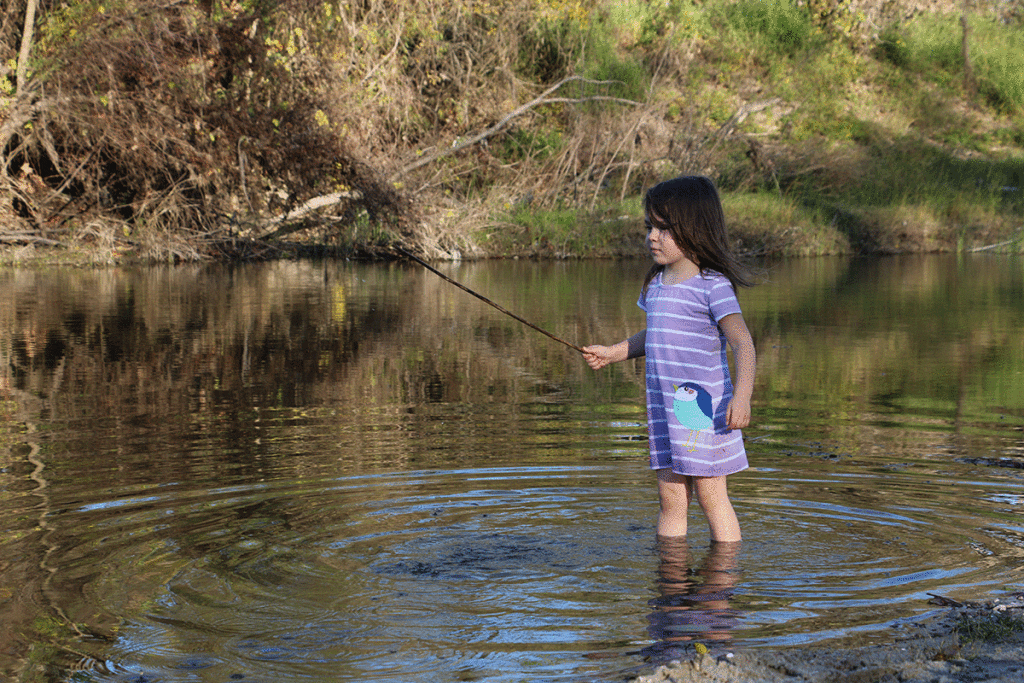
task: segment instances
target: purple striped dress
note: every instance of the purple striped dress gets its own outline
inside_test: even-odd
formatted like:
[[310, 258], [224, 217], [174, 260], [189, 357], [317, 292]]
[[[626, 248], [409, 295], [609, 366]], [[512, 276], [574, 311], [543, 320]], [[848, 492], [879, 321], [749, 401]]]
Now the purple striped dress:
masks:
[[748, 464], [741, 431], [727, 429], [726, 410], [732, 395], [732, 386], [727, 359], [726, 340], [717, 323], [724, 317], [741, 311], [732, 284], [720, 273], [706, 272], [675, 285], [665, 285], [659, 272], [637, 303], [646, 313], [646, 385], [651, 469], [669, 468], [681, 475], [711, 477], [732, 474], [747, 468]]

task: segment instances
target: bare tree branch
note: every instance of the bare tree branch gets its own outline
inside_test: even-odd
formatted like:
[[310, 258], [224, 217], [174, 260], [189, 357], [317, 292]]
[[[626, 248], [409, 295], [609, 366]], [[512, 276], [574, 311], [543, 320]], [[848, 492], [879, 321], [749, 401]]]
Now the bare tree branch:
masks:
[[[578, 76], [572, 76], [562, 80], [547, 89], [536, 98], [510, 112], [494, 125], [481, 132], [471, 136], [433, 154], [423, 157], [399, 170], [389, 178], [389, 182], [393, 182], [407, 173], [471, 146], [496, 134], [515, 118], [541, 105], [561, 103], [576, 104], [587, 102], [600, 101], [612, 102], [634, 106], [643, 106], [641, 102], [608, 96], [592, 96], [576, 98], [548, 97], [568, 82], [579, 81], [594, 85], [607, 85], [615, 81], [595, 81]], [[348, 200], [359, 199], [359, 194], [351, 192], [338, 192], [315, 197], [307, 201], [296, 209], [275, 217], [263, 223], [263, 229], [275, 228], [272, 232], [264, 234], [260, 239], [271, 239], [295, 231], [289, 226], [307, 218], [311, 212]]]
[[606, 85], [615, 81], [595, 81], [578, 76], [572, 76], [561, 80], [530, 101], [513, 110], [492, 126], [479, 133], [457, 142], [450, 147], [424, 157], [404, 167], [390, 177], [389, 181], [393, 182], [404, 175], [444, 157], [458, 152], [498, 133], [514, 119], [541, 105], [559, 103], [571, 103], [575, 104], [593, 101], [608, 101], [642, 107], [643, 103], [631, 100], [606, 96], [596, 96], [577, 98], [553, 98], [547, 97], [567, 83], [577, 81], [595, 85]]
[[31, 51], [34, 31], [35, 16], [37, 7], [37, 0], [28, 0], [27, 4], [25, 20], [20, 49], [16, 75], [17, 75], [17, 96], [19, 99], [23, 97], [27, 91], [28, 73], [28, 63]]

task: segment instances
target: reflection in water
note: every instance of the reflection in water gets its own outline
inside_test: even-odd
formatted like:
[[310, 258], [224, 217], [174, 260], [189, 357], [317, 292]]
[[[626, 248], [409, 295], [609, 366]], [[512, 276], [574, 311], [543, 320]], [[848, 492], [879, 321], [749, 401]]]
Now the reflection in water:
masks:
[[657, 588], [658, 596], [650, 601], [653, 610], [649, 617], [649, 634], [656, 642], [643, 651], [646, 656], [660, 661], [692, 655], [694, 645], [698, 643], [710, 649], [730, 643], [739, 620], [739, 611], [731, 608], [729, 602], [740, 579], [738, 565], [742, 543], [711, 543], [699, 564], [693, 565], [693, 553], [687, 538], [659, 537], [657, 542], [658, 568]]
[[[321, 262], [104, 270], [0, 270], [0, 566], [0, 680], [65, 681], [71, 668], [92, 664], [76, 681], [298, 681], [576, 680], [614, 677], [640, 663], [637, 652], [690, 654], [689, 646], [774, 647], [834, 638], [884, 639], [887, 625], [923, 612], [928, 591], [969, 598], [1018, 583], [1024, 545], [1024, 273], [1019, 259], [986, 256], [810, 260], [770, 265], [768, 282], [740, 294], [759, 355], [753, 426], [746, 433], [752, 467], [729, 482], [744, 531], [741, 575], [723, 546], [706, 547], [706, 529], [694, 529], [689, 548], [650, 548], [657, 497], [646, 457], [642, 362], [623, 363], [595, 376], [577, 355], [415, 267]], [[634, 302], [646, 262], [445, 264], [450, 275], [560, 337], [578, 343], [629, 336], [643, 319]], [[655, 602], [638, 598], [660, 570]]]

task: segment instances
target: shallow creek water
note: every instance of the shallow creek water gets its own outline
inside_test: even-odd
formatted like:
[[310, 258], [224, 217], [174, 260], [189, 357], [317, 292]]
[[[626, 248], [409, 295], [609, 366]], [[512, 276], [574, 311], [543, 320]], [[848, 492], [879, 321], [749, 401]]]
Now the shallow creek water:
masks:
[[[1015, 257], [975, 255], [809, 260], [765, 264], [764, 283], [739, 295], [760, 356], [752, 426], [745, 431], [752, 468], [729, 479], [745, 538], [739, 548], [711, 547], [699, 509], [693, 509], [689, 542], [658, 545], [654, 536], [655, 490], [646, 462], [642, 362], [631, 361], [594, 374], [574, 353], [415, 266], [322, 262], [104, 270], [0, 270], [0, 655], [0, 679], [29, 681], [611, 681], [691, 652], [696, 641], [713, 650], [885, 638], [885, 627], [929, 612], [928, 593], [970, 598], [1021, 587], [1024, 552], [1024, 265]], [[442, 264], [451, 276], [572, 343], [616, 342], [643, 326], [635, 300], [646, 262]]]

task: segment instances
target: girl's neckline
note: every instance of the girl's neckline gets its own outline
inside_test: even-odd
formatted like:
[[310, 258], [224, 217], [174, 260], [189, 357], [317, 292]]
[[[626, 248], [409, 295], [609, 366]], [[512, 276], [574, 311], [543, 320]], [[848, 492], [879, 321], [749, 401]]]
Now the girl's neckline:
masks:
[[694, 275], [677, 282], [668, 282], [666, 279], [666, 272], [663, 270], [658, 274], [659, 282], [663, 286], [669, 287], [681, 285], [694, 279], [702, 276], [703, 274], [699, 272]]

